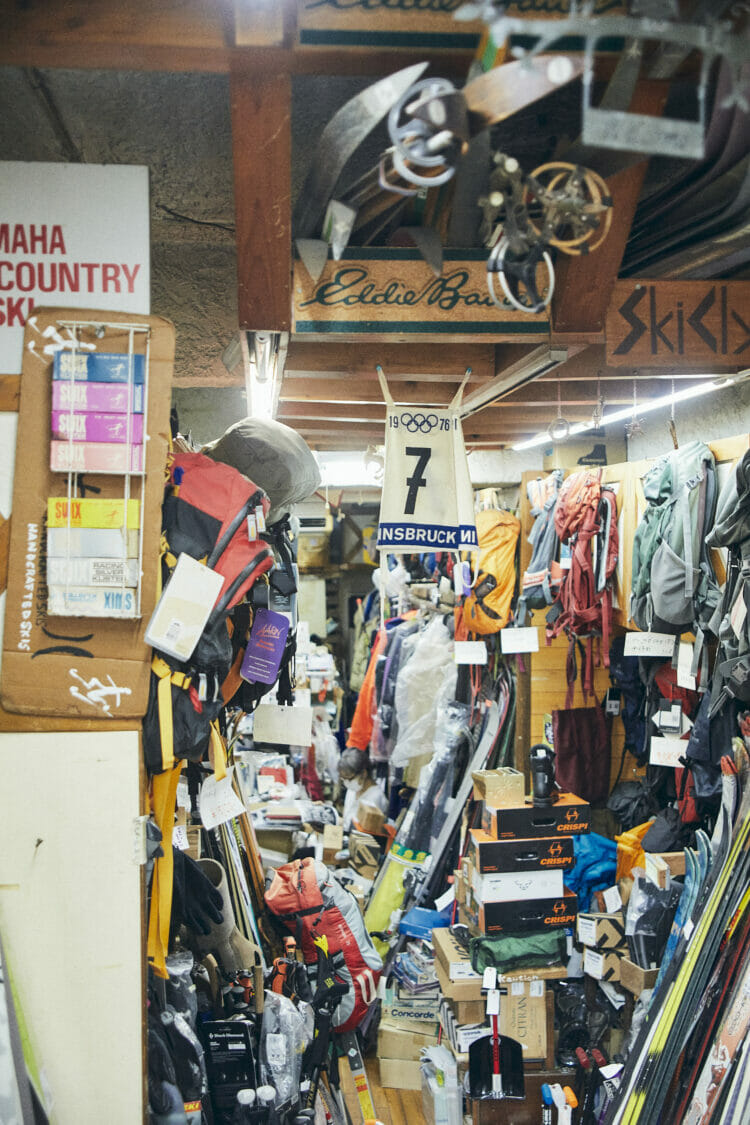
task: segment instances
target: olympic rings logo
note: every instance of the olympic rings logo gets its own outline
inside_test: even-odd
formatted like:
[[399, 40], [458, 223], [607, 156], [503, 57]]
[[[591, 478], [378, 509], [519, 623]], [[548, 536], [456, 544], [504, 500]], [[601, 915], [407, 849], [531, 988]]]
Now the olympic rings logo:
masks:
[[413, 413], [403, 412], [400, 416], [400, 421], [409, 433], [420, 433], [429, 434], [438, 424], [438, 418], [434, 413], [426, 414], [419, 412]]

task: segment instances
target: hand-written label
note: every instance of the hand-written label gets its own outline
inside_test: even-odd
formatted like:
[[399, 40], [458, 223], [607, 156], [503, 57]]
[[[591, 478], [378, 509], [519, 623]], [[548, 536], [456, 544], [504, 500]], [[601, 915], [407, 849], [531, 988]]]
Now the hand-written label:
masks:
[[666, 658], [671, 658], [673, 652], [675, 640], [674, 635], [652, 632], [628, 632], [625, 637], [624, 656], [656, 656]]
[[651, 737], [649, 760], [649, 764], [668, 767], [680, 767], [681, 763], [679, 759], [684, 755], [687, 745], [684, 740], [678, 738], [660, 737], [655, 736]]
[[486, 643], [483, 641], [456, 641], [454, 645], [454, 659], [456, 664], [463, 665], [486, 665], [488, 657]]
[[233, 767], [229, 766], [227, 770], [226, 776], [218, 782], [212, 774], [204, 781], [199, 794], [199, 809], [203, 825], [208, 831], [242, 814], [245, 810], [244, 805], [232, 788], [232, 779]]
[[521, 653], [531, 653], [539, 651], [539, 642], [538, 629], [534, 627], [522, 627], [520, 628], [506, 628], [500, 631], [501, 650], [504, 654]]

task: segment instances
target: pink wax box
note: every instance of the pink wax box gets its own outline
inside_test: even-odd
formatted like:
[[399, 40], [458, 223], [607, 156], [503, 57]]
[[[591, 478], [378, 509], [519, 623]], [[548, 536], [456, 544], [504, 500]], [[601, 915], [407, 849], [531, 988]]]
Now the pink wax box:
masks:
[[70, 410], [71, 406], [76, 413], [85, 412], [99, 412], [113, 414], [122, 414], [128, 412], [132, 391], [133, 413], [139, 414], [143, 413], [143, 385], [139, 384], [129, 388], [127, 384], [55, 381], [52, 385], [52, 411]]
[[[52, 441], [50, 444], [50, 469], [56, 472], [89, 472], [112, 473], [141, 472], [143, 465], [143, 445], [128, 446], [124, 443], [84, 442]], [[130, 464], [128, 467], [128, 449], [131, 453]]]
[[128, 422], [130, 418], [130, 445], [141, 445], [143, 440], [143, 414], [138, 414], [72, 413], [66, 410], [53, 410], [51, 418], [52, 439], [67, 439], [72, 435], [73, 442], [104, 442], [123, 443], [128, 441]]

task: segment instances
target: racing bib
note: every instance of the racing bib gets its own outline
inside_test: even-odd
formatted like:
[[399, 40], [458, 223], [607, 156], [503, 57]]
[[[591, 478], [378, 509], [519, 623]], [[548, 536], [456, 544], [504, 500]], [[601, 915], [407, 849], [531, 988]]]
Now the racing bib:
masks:
[[473, 497], [458, 408], [462, 396], [463, 384], [447, 409], [395, 405], [380, 367], [378, 373], [387, 407], [384, 478], [377, 543], [378, 550], [396, 553], [408, 553], [426, 551], [457, 551], [477, 545]]

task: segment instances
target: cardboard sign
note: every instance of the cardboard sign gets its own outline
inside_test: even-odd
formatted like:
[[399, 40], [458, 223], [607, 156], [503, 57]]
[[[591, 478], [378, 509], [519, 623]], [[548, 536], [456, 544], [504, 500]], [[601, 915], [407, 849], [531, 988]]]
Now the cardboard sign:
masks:
[[675, 639], [674, 635], [652, 632], [634, 632], [630, 631], [625, 635], [624, 656], [661, 657], [665, 659], [671, 658], [674, 650]]
[[[175, 336], [173, 325], [160, 317], [130, 316], [130, 322], [146, 325], [150, 331], [150, 364], [148, 386], [148, 432], [143, 502], [143, 570], [140, 619], [94, 619], [83, 622], [49, 617], [44, 565], [45, 521], [49, 497], [59, 497], [65, 481], [49, 470], [47, 441], [40, 440], [40, 420], [50, 418], [52, 389], [52, 356], [41, 356], [25, 345], [18, 430], [19, 471], [15, 474], [0, 689], [3, 707], [9, 711], [70, 717], [132, 719], [144, 716], [148, 699], [151, 651], [145, 641], [145, 627], [156, 603], [164, 465], [166, 460]], [[34, 324], [27, 324], [25, 342], [50, 340], [45, 331], [57, 332], [59, 321], [79, 319], [104, 324], [110, 315], [105, 309], [36, 309]], [[89, 329], [81, 337], [95, 351], [128, 353], [128, 332], [109, 328], [101, 338]], [[100, 498], [122, 497], [122, 482], [113, 477], [91, 475], [86, 481], [100, 489]]]

